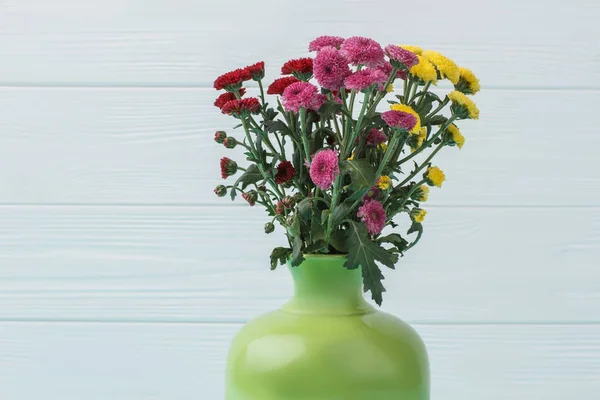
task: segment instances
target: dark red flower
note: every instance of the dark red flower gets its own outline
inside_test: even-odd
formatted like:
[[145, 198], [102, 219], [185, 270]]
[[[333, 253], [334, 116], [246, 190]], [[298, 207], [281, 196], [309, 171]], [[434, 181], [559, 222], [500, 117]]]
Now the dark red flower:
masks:
[[222, 178], [225, 179], [229, 176], [234, 175], [238, 170], [238, 166], [236, 162], [232, 160], [227, 157], [223, 157], [220, 161], [220, 166]]
[[295, 176], [296, 172], [291, 162], [287, 161], [283, 161], [276, 167], [277, 171], [275, 178], [275, 182], [278, 184], [283, 184], [289, 181]]
[[304, 74], [312, 74], [313, 68], [313, 58], [301, 58], [292, 60], [286, 62], [281, 69], [281, 74], [286, 75], [295, 73]]
[[249, 66], [248, 65], [245, 69], [251, 74], [253, 80], [258, 81], [264, 78], [265, 74], [264, 61], [262, 61]]
[[218, 90], [224, 89], [230, 92], [233, 92], [240, 89], [242, 82], [247, 81], [252, 79], [252, 76], [249, 71], [245, 68], [240, 68], [226, 73], [218, 77], [214, 82], [214, 88]]
[[[225, 104], [229, 101], [237, 99], [236, 98], [235, 94], [231, 92], [227, 92], [222, 94], [218, 97], [214, 103], [215, 107], [222, 108], [224, 104]], [[242, 96], [246, 93], [246, 89], [242, 87], [239, 91], [240, 98]]]
[[267, 94], [274, 95], [282, 95], [285, 89], [290, 85], [299, 81], [296, 77], [291, 76], [289, 77], [285, 77], [276, 79], [267, 89]]
[[256, 114], [260, 112], [261, 107], [258, 99], [251, 97], [252, 98], [238, 99], [232, 100], [224, 104], [221, 110], [223, 114], [233, 115], [238, 116], [242, 116], [246, 115], [250, 113]]

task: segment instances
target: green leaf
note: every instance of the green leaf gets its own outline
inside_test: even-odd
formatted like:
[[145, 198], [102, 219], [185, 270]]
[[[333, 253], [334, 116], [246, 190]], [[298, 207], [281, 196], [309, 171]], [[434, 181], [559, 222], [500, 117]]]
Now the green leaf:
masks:
[[313, 202], [312, 204], [313, 199], [309, 197], [302, 199], [298, 204], [298, 212], [303, 219], [308, 221], [312, 219], [313, 213], [313, 209], [312, 211]]
[[347, 260], [344, 265], [347, 269], [354, 269], [361, 266], [362, 270], [364, 291], [370, 291], [373, 299], [380, 307], [382, 303], [382, 294], [386, 290], [381, 282], [384, 278], [376, 262], [379, 262], [393, 269], [394, 267], [394, 260], [384, 248], [370, 239], [364, 223], [358, 223], [354, 221], [349, 221], [350, 223], [347, 231], [347, 238], [346, 243], [349, 250]]
[[349, 214], [350, 210], [350, 208], [354, 202], [351, 200], [346, 200], [338, 205], [333, 211], [332, 214], [332, 224], [334, 228], [338, 226], [345, 217]]
[[358, 190], [366, 187], [370, 188], [373, 184], [375, 180], [375, 172], [373, 168], [367, 160], [358, 159], [360, 160], [347, 160], [340, 163], [341, 168], [344, 173], [349, 173], [351, 177], [351, 183], [348, 187], [353, 190]]
[[447, 122], [447, 120], [449, 119], [442, 115], [434, 115], [429, 121], [430, 124], [433, 125], [441, 125]]
[[283, 121], [279, 120], [276, 120], [272, 121], [265, 121], [264, 125], [269, 133], [275, 133], [279, 132], [283, 134], [287, 135], [291, 134], [291, 131], [290, 131], [288, 126]]
[[315, 218], [312, 218], [311, 223], [311, 230], [310, 228], [312, 242], [323, 241], [324, 241], [325, 237], [325, 231], [319, 220], [317, 215], [315, 215]]
[[326, 100], [320, 108], [319, 111], [321, 118], [326, 119], [328, 119], [342, 110], [342, 105], [332, 100]]
[[298, 214], [294, 214], [292, 218], [292, 224], [286, 228], [287, 231], [289, 235], [296, 238], [296, 237], [300, 237], [301, 231], [301, 224], [300, 219]]
[[290, 260], [292, 268], [300, 265], [304, 260], [304, 258], [302, 252], [303, 240], [298, 236], [294, 238], [292, 255]]
[[[247, 169], [236, 181], [233, 186], [235, 189], [241, 182], [241, 190], [244, 190], [248, 185], [253, 184], [259, 181], [263, 178], [261, 173], [256, 164], [251, 164]], [[231, 192], [231, 196], [232, 200], [235, 199], [236, 194], [236, 190], [232, 188]]]
[[412, 234], [410, 233], [422, 231], [422, 224], [417, 222], [413, 222], [411, 226], [407, 232], [407, 234]]
[[348, 248], [346, 244], [346, 232], [341, 230], [334, 230], [330, 238], [330, 245], [335, 249], [341, 253], [346, 254], [348, 253]]
[[408, 245], [408, 241], [403, 238], [402, 237], [402, 236], [396, 233], [394, 233], [378, 238], [377, 241], [379, 243], [389, 243], [391, 244], [402, 254]]
[[292, 253], [292, 249], [288, 248], [281, 247], [277, 247], [273, 249], [273, 250], [270, 256], [271, 271], [272, 270], [276, 269], [278, 261], [280, 265], [284, 265], [289, 257]]
[[365, 187], [354, 192], [348, 199], [348, 200], [355, 201], [363, 198], [366, 194], [371, 188], [372, 187]]
[[321, 214], [321, 224], [323, 225], [327, 224], [330, 212], [330, 211], [328, 208], [327, 210], [323, 210]]
[[308, 253], [321, 252], [319, 251], [324, 250], [327, 248], [326, 244], [324, 240], [320, 240], [306, 247], [305, 252]]

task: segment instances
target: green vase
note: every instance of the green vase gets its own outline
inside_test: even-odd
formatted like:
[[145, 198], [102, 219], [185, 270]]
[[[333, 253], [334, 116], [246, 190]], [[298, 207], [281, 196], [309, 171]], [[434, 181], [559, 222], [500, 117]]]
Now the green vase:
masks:
[[303, 263], [297, 267], [289, 267], [294, 281], [294, 296], [280, 309], [263, 315], [247, 323], [234, 338], [228, 353], [226, 380], [226, 400], [428, 400], [430, 390], [428, 356], [422, 339], [408, 324], [389, 314], [377, 310], [364, 300], [362, 293], [361, 269], [349, 270], [342, 266], [346, 256], [318, 255], [306, 255]]

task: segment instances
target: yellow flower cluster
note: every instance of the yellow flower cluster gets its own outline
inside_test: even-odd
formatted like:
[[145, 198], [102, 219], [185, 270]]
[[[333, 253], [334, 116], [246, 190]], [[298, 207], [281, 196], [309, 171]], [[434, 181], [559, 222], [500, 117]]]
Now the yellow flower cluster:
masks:
[[447, 77], [453, 84], [457, 84], [459, 80], [460, 76], [459, 69], [455, 62], [438, 52], [430, 50], [426, 50], [422, 52], [422, 56], [432, 63], [436, 67], [440, 74], [441, 78]]
[[445, 175], [439, 167], [435, 166], [434, 167], [430, 167], [427, 169], [426, 176], [427, 181], [428, 179], [428, 184], [432, 186], [441, 187], [442, 183], [446, 180]]
[[415, 151], [420, 148], [423, 144], [426, 138], [427, 134], [427, 127], [422, 127], [419, 133], [419, 134], [414, 137], [414, 141], [409, 142], [411, 146], [411, 153]]
[[460, 76], [459, 81], [455, 86], [455, 88], [465, 94], [474, 94], [480, 91], [480, 86], [479, 79], [475, 75], [470, 69], [464, 67], [460, 67], [459, 72]]
[[414, 127], [410, 132], [412, 134], [419, 134], [419, 133], [421, 129], [421, 122], [419, 114], [412, 108], [410, 106], [402, 104], [394, 104], [390, 106], [391, 110], [404, 112], [413, 115], [416, 119], [416, 123]]
[[410, 73], [419, 79], [424, 82], [431, 82], [435, 83], [437, 80], [437, 73], [436, 69], [433, 64], [423, 57], [424, 56], [419, 55], [418, 56], [419, 63], [415, 65], [410, 68]]
[[411, 216], [414, 221], [418, 223], [422, 223], [427, 213], [427, 211], [419, 208], [414, 208], [411, 212]]
[[415, 54], [416, 55], [421, 55], [423, 51], [421, 47], [413, 45], [398, 45], [398, 46]]
[[456, 144], [459, 149], [463, 149], [462, 148], [465, 142], [465, 138], [464, 137], [461, 133], [459, 129], [455, 124], [452, 124], [447, 127], [447, 132], [451, 135], [452, 141]]
[[389, 176], [383, 175], [384, 176], [380, 176], [377, 180], [377, 187], [383, 190], [386, 190], [390, 188], [392, 184], [392, 182]]
[[464, 94], [460, 92], [455, 90], [448, 94], [449, 99], [453, 102], [453, 104], [457, 109], [457, 114], [464, 114], [464, 116], [473, 119], [479, 119], [479, 111], [475, 103], [468, 97]]

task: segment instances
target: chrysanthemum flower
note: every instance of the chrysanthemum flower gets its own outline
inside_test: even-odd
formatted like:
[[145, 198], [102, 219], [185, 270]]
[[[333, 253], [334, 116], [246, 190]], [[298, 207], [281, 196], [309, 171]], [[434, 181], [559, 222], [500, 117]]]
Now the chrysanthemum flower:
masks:
[[252, 77], [253, 80], [258, 81], [264, 78], [265, 74], [265, 65], [264, 61], [262, 61], [246, 67], [244, 68], [249, 72]]
[[465, 138], [464, 137], [461, 133], [459, 129], [455, 124], [452, 124], [447, 127], [446, 131], [449, 135], [450, 143], [448, 144], [452, 145], [456, 145], [461, 150], [465, 142]]
[[455, 89], [465, 94], [470, 95], [477, 93], [480, 89], [480, 84], [478, 79], [473, 72], [469, 69], [463, 67], [459, 67], [460, 78], [458, 82], [455, 86]]
[[313, 109], [317, 106], [319, 102], [322, 104], [322, 98], [319, 94], [316, 86], [310, 83], [301, 81], [289, 85], [284, 91], [282, 97], [282, 104], [285, 110], [289, 111], [298, 112], [300, 108]]
[[217, 131], [215, 132], [214, 141], [220, 144], [223, 144], [224, 141], [227, 137], [227, 135], [225, 131]]
[[247, 192], [245, 192], [242, 194], [242, 198], [243, 198], [247, 201], [250, 206], [254, 206], [258, 198], [258, 194], [255, 190], [251, 190]]
[[411, 107], [407, 105], [401, 104], [397, 103], [399, 104], [393, 104], [390, 106], [391, 110], [404, 112], [408, 113], [414, 116], [416, 120], [416, 122], [413, 128], [408, 131], [412, 134], [417, 134], [420, 132], [421, 128], [421, 122], [419, 114]]
[[387, 125], [393, 128], [400, 128], [410, 132], [413, 130], [417, 122], [415, 117], [411, 114], [405, 112], [399, 111], [390, 110], [382, 113], [381, 117]]
[[382, 71], [378, 69], [371, 68], [367, 68], [356, 72], [352, 74], [345, 79], [345, 86], [347, 89], [359, 91], [366, 91], [374, 85], [382, 85], [387, 82], [388, 76]]
[[396, 66], [399, 68], [403, 68], [409, 69], [418, 63], [418, 59], [416, 55], [410, 51], [400, 47], [396, 45], [389, 45], [385, 47], [385, 52], [390, 59], [392, 66]]
[[386, 220], [386, 214], [384, 209], [382, 205], [379, 201], [375, 200], [366, 200], [363, 204], [358, 210], [357, 215], [366, 224], [367, 230], [370, 235], [375, 235], [381, 233], [381, 232], [385, 226]]
[[296, 175], [296, 171], [291, 162], [287, 161], [283, 161], [276, 167], [277, 171], [274, 181], [278, 184], [284, 184], [290, 180]]
[[427, 201], [430, 191], [429, 187], [425, 185], [422, 185], [414, 191], [411, 195], [411, 198], [416, 201], [422, 202]]
[[281, 71], [283, 75], [293, 74], [297, 78], [304, 81], [308, 81], [312, 77], [313, 71], [313, 58], [301, 58], [288, 61], [282, 66]]
[[421, 55], [423, 51], [421, 47], [413, 45], [406, 45], [402, 44], [398, 46], [413, 53], [417, 55]]
[[310, 176], [313, 183], [324, 191], [330, 188], [337, 177], [340, 173], [338, 162], [339, 160], [337, 152], [331, 149], [327, 149], [317, 152], [313, 158], [310, 167]]
[[442, 183], [446, 180], [445, 175], [439, 167], [435, 166], [433, 167], [429, 167], [424, 175], [425, 175], [425, 179], [427, 179], [427, 183], [431, 186], [441, 187]]
[[387, 141], [387, 137], [384, 132], [375, 128], [372, 128], [369, 132], [366, 138], [365, 142], [367, 146], [376, 146], [381, 144]]
[[[214, 105], [217, 107], [221, 109], [228, 101], [235, 100], [236, 98], [235, 94], [231, 92], [226, 92], [222, 94], [215, 100]], [[240, 97], [244, 95], [246, 93], [246, 89], [244, 88], [240, 88], [239, 93]]]
[[279, 78], [274, 81], [270, 85], [267, 90], [267, 94], [274, 95], [282, 95], [285, 89], [290, 85], [297, 82], [301, 82], [296, 77], [291, 76]]
[[351, 37], [345, 40], [341, 46], [340, 51], [348, 60], [353, 65], [364, 65], [368, 67], [376, 67], [380, 65], [384, 62], [384, 53], [381, 45], [374, 40], [369, 38], [354, 36], [356, 37]]
[[410, 215], [411, 219], [416, 222], [418, 223], [422, 223], [427, 213], [427, 211], [416, 207], [411, 210]]
[[337, 49], [340, 48], [345, 39], [341, 37], [335, 36], [321, 36], [310, 42], [309, 47], [309, 52], [316, 51], [320, 51], [322, 48], [331, 46]]
[[430, 50], [426, 50], [422, 52], [422, 56], [432, 63], [436, 68], [440, 75], [439, 77], [443, 79], [447, 77], [453, 84], [457, 84], [459, 80], [460, 75], [458, 67], [455, 62], [438, 52]]
[[411, 153], [415, 151], [420, 148], [423, 144], [427, 136], [427, 127], [422, 127], [418, 135], [411, 135], [411, 137], [409, 137], [408, 143], [411, 149]]
[[227, 188], [223, 185], [219, 185], [215, 187], [214, 192], [218, 197], [223, 197], [227, 195]]
[[232, 100], [224, 104], [220, 111], [224, 114], [232, 115], [236, 117], [245, 117], [251, 114], [259, 114], [261, 106], [257, 98], [249, 97], [251, 98], [238, 99]]
[[317, 54], [314, 61], [313, 70], [314, 75], [320, 85], [324, 88], [330, 90], [338, 90], [343, 87], [345, 79], [352, 73], [348, 65], [348, 60], [338, 50], [333, 47], [323, 47]]
[[220, 161], [220, 166], [222, 178], [225, 179], [230, 176], [235, 174], [238, 170], [238, 166], [236, 162], [232, 160], [227, 157], [223, 157]]
[[392, 184], [392, 181], [390, 177], [386, 175], [381, 175], [377, 180], [376, 184], [379, 189], [386, 190], [390, 188]]
[[410, 73], [424, 83], [431, 82], [435, 83], [437, 80], [437, 71], [434, 65], [426, 59], [419, 55], [418, 57], [419, 63], [411, 67]]
[[475, 120], [479, 118], [479, 110], [474, 102], [468, 97], [464, 94], [460, 92], [455, 90], [448, 94], [449, 99], [452, 101], [451, 110], [459, 119], [465, 119], [469, 118]]
[[238, 144], [239, 142], [233, 137], [227, 137], [223, 142], [224, 147], [231, 149], [235, 148]]
[[376, 199], [378, 198], [381, 192], [381, 191], [377, 186], [373, 186], [365, 195], [362, 200], [364, 202], [368, 201], [366, 200], [371, 200]]
[[241, 88], [241, 84], [245, 81], [251, 80], [252, 76], [250, 72], [245, 68], [240, 68], [233, 71], [228, 72], [218, 77], [214, 82], [214, 88], [218, 90], [224, 89], [230, 92], [235, 92]]

